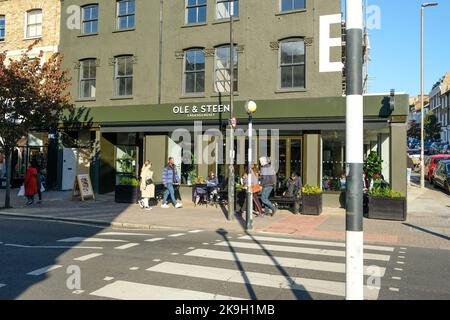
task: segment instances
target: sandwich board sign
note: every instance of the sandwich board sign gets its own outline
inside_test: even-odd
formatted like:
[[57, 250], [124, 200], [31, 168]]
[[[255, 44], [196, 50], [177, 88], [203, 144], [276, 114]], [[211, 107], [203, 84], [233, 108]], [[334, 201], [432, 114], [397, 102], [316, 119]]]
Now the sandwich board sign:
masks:
[[95, 196], [89, 174], [78, 174], [74, 182], [73, 194], [73, 198], [81, 198], [82, 201], [91, 198], [95, 200]]

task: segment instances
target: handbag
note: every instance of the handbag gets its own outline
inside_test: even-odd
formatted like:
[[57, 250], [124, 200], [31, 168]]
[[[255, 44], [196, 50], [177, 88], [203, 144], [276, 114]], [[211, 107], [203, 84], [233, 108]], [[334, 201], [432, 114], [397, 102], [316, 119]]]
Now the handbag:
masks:
[[257, 184], [252, 187], [252, 192], [255, 193], [259, 193], [262, 189], [261, 185], [259, 184]]
[[150, 178], [146, 180], [146, 185], [149, 185], [153, 184], [153, 180]]
[[44, 193], [46, 189], [45, 188], [43, 183], [41, 183], [40, 186], [40, 190], [41, 194], [43, 191]]
[[22, 185], [19, 190], [17, 196], [25, 196], [25, 190], [24, 185]]

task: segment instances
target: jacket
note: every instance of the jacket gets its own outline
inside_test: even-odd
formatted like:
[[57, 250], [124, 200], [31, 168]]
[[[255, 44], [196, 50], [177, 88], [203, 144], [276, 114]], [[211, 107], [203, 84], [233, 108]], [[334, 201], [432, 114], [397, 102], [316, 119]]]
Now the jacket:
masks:
[[169, 164], [164, 167], [162, 175], [162, 183], [166, 186], [169, 184], [179, 183], [180, 179], [179, 177], [175, 166], [172, 167], [171, 168]]
[[147, 167], [147, 168], [144, 167], [141, 173], [141, 180], [140, 189], [142, 198], [154, 198], [155, 196], [155, 186], [153, 183], [149, 185], [145, 184], [148, 179], [153, 179], [153, 171], [151, 171], [151, 169]]
[[36, 168], [30, 166], [27, 170], [24, 181], [25, 195], [26, 196], [32, 196], [38, 193], [37, 174], [38, 174]]
[[261, 166], [262, 185], [263, 187], [274, 186], [276, 183], [276, 175], [274, 170], [270, 164], [267, 164], [262, 167]]

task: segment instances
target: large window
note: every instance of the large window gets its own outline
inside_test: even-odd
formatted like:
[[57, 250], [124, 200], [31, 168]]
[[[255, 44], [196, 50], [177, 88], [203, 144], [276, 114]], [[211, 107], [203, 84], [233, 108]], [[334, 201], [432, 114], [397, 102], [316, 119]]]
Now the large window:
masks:
[[89, 5], [82, 8], [82, 34], [94, 34], [98, 32], [98, 5], [96, 4], [92, 4], [94, 5]]
[[290, 39], [281, 42], [280, 45], [280, 85], [281, 89], [305, 88], [305, 47], [303, 39]]
[[203, 49], [191, 49], [185, 51], [184, 76], [184, 93], [188, 94], [193, 93], [203, 93], [205, 88], [205, 55]]
[[117, 29], [120, 30], [133, 29], [135, 26], [135, 0], [120, 0], [118, 1], [117, 2]]
[[217, 0], [216, 11], [216, 19], [223, 19], [230, 18], [230, 12], [233, 16], [234, 17], [238, 17], [239, 15], [239, 0]]
[[345, 131], [323, 131], [322, 134], [322, 189], [325, 191], [340, 191], [341, 187], [340, 180], [341, 175], [345, 173]]
[[0, 15], [0, 41], [4, 41], [5, 39], [5, 17], [4, 15]]
[[207, 0], [186, 0], [186, 23], [188, 24], [201, 23], [205, 23], [206, 21], [207, 7]]
[[34, 38], [41, 37], [42, 35], [42, 10], [40, 9], [36, 9], [34, 10], [28, 11], [26, 17], [26, 38]]
[[288, 11], [304, 9], [306, 8], [306, 0], [280, 0], [281, 2], [281, 11]]
[[80, 98], [84, 99], [95, 98], [96, 94], [96, 59], [88, 59], [80, 61]]
[[[215, 88], [216, 92], [230, 92], [231, 86], [231, 71], [230, 46], [229, 45], [216, 48], [215, 61]], [[238, 54], [237, 49], [238, 48], [234, 47], [234, 57], [233, 76], [234, 74], [233, 89], [234, 91], [238, 91]]]
[[115, 96], [120, 97], [132, 96], [133, 92], [133, 56], [120, 56], [115, 58]]

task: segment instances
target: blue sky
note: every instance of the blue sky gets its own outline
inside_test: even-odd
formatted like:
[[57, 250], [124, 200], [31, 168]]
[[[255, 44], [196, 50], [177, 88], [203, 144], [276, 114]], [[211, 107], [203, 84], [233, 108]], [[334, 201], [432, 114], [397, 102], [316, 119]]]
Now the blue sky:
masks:
[[[371, 48], [371, 62], [369, 66], [369, 77], [374, 78], [369, 81], [369, 93], [375, 93], [386, 92], [393, 88], [398, 92], [406, 92], [412, 96], [420, 94], [420, 3], [432, 1], [406, 0], [369, 0], [369, 5], [379, 6], [381, 10], [381, 29], [370, 30]], [[429, 92], [433, 84], [446, 73], [450, 71], [450, 0], [436, 0], [440, 6], [425, 8], [425, 93]]]

